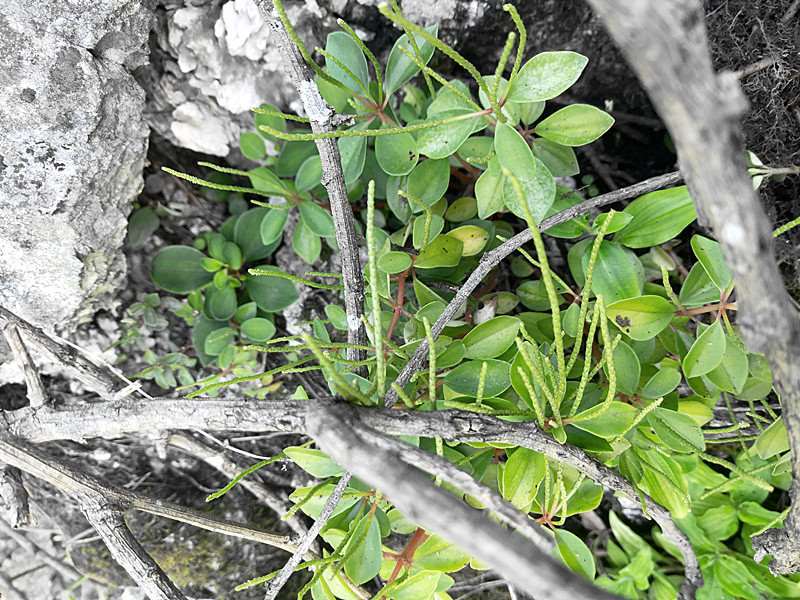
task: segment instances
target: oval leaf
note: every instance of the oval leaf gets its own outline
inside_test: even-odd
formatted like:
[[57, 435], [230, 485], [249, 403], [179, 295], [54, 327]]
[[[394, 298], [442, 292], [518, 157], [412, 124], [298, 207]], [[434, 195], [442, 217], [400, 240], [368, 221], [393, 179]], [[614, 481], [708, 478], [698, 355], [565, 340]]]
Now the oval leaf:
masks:
[[484, 322], [472, 329], [462, 340], [466, 350], [465, 357], [472, 359], [485, 359], [494, 358], [501, 355], [512, 346], [521, 326], [521, 321], [515, 317], [507, 316], [499, 316]]

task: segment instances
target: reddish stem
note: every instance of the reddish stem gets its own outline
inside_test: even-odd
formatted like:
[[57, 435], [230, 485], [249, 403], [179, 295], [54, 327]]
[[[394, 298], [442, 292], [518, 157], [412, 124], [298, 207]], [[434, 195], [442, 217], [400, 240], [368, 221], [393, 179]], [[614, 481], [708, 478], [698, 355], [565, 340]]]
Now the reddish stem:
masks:
[[401, 552], [397, 555], [395, 566], [387, 582], [387, 585], [393, 582], [399, 575], [403, 567], [405, 566], [410, 568], [413, 562], [413, 558], [416, 551], [429, 536], [424, 529], [418, 527]]
[[[398, 288], [396, 301], [393, 306], [393, 315], [387, 333], [386, 339], [390, 341], [397, 325], [403, 309], [405, 292], [405, 287], [407, 279], [411, 269], [411, 267], [399, 274], [397, 282]], [[388, 348], [384, 348], [384, 355], [388, 357]]]

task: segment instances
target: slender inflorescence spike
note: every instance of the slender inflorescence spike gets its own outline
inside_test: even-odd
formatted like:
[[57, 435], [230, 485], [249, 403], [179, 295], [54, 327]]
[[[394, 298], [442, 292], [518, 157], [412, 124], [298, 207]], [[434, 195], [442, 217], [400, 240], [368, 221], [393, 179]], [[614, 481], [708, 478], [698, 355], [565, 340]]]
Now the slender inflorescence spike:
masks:
[[521, 67], [527, 41], [527, 30], [516, 8], [513, 4], [508, 3], [508, 4], [503, 5], [503, 10], [509, 13], [518, 31], [519, 37], [519, 42], [515, 60], [509, 80], [511, 81], [516, 75]]
[[374, 180], [370, 180], [368, 185], [367, 204], [367, 216], [366, 233], [368, 253], [368, 264], [370, 284], [370, 293], [372, 302], [373, 332], [373, 339], [376, 355], [376, 373], [377, 393], [382, 399], [385, 389], [386, 367], [383, 346], [383, 332], [378, 284], [377, 251], [375, 236], [374, 214], [375, 184]]
[[321, 48], [318, 47], [314, 49], [328, 61], [331, 61], [356, 83], [365, 98], [370, 98], [370, 92], [361, 81], [344, 62], [339, 59], [334, 55]]
[[[424, 64], [422, 60], [422, 54], [416, 39], [412, 31], [411, 31], [402, 24], [400, 25], [407, 37], [416, 58], [415, 62]], [[423, 68], [423, 74], [430, 96], [434, 97], [435, 93], [435, 89], [431, 81], [430, 74]], [[393, 9], [395, 13], [402, 15], [402, 12], [396, 0], [391, 0], [392, 9]]]

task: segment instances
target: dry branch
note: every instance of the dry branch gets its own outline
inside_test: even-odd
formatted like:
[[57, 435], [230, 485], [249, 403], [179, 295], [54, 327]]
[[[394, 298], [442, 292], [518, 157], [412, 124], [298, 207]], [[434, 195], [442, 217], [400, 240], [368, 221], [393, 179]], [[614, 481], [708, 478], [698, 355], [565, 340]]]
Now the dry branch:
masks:
[[407, 518], [428, 530], [438, 533], [470, 554], [490, 565], [511, 582], [544, 598], [570, 600], [577, 598], [616, 598], [611, 594], [593, 586], [591, 582], [573, 573], [535, 545], [486, 518], [484, 514], [469, 507], [459, 499], [435, 485], [428, 476], [403, 462], [398, 455], [371, 443], [353, 430], [353, 423], [346, 418], [352, 414], [343, 407], [332, 406], [327, 410], [310, 413], [308, 420], [309, 433], [331, 458], [388, 496]]
[[[368, 341], [362, 320], [365, 296], [364, 283], [353, 213], [347, 195], [340, 155], [336, 139], [320, 139], [315, 141], [320, 156], [322, 168], [322, 182], [328, 193], [335, 230], [343, 278], [345, 307], [347, 316], [348, 340], [349, 345], [365, 345]], [[285, 70], [297, 91], [314, 133], [325, 133], [334, 130], [335, 113], [322, 97], [315, 82], [313, 73], [305, 62], [289, 36], [271, 0], [259, 0], [257, 4], [264, 19], [269, 25], [284, 58]], [[351, 360], [363, 360], [365, 352], [352, 347], [347, 349], [347, 358]]]
[[14, 467], [0, 465], [0, 518], [3, 518], [16, 528], [29, 526], [32, 522], [29, 503], [29, 497], [22, 480], [20, 471]]
[[36, 407], [45, 404], [47, 397], [45, 390], [36, 367], [32, 360], [28, 351], [20, 335], [18, 326], [11, 322], [7, 322], [3, 328], [3, 334], [15, 358], [18, 362], [23, 371], [27, 389], [27, 395], [30, 405]]
[[[496, 248], [484, 254], [478, 265], [458, 290], [441, 315], [431, 327], [433, 339], [437, 339], [447, 324], [453, 319], [485, 277], [503, 260], [532, 239], [532, 234], [529, 229], [525, 229]], [[601, 195], [564, 210], [544, 220], [540, 225], [541, 232], [600, 207], [680, 183], [682, 176], [680, 172], [674, 172], [644, 180], [636, 184]], [[401, 387], [405, 386], [417, 372], [425, 365], [428, 354], [428, 341], [423, 339], [413, 355], [394, 382]], [[397, 394], [392, 388], [386, 395], [385, 405], [389, 407], [393, 406], [398, 400]]]
[[90, 361], [73, 348], [58, 341], [38, 327], [21, 318], [4, 307], [0, 306], [0, 320], [15, 326], [28, 338], [44, 349], [59, 362], [71, 368], [79, 380], [90, 389], [106, 398], [111, 398], [116, 386], [116, 375], [104, 368], [97, 365]]
[[784, 529], [768, 531], [752, 540], [758, 556], [772, 555], [770, 570], [776, 574], [792, 573], [800, 568], [800, 365], [800, 319], [785, 288], [774, 257], [770, 223], [761, 207], [747, 172], [740, 119], [747, 108], [747, 103], [734, 73], [715, 74], [708, 49], [702, 3], [697, 0], [588, 0], [603, 20], [642, 82], [671, 135], [677, 150], [681, 169], [699, 212], [704, 215], [721, 245], [726, 260], [734, 275], [739, 310], [737, 322], [750, 349], [764, 353], [771, 365], [793, 451], [793, 503]]
[[[72, 407], [57, 411], [50, 409], [22, 409], [6, 415], [10, 433], [33, 442], [96, 437], [113, 437], [145, 431], [155, 432], [166, 429], [234, 430], [253, 432], [274, 431], [309, 433], [308, 420], [316, 414], [329, 412], [332, 402], [316, 400], [256, 402], [235, 400], [156, 399], [144, 404], [127, 400]], [[418, 436], [465, 442], [501, 442], [512, 443], [544, 454], [551, 459], [574, 467], [595, 481], [637, 502], [640, 496], [630, 483], [617, 473], [574, 446], [560, 444], [532, 422], [518, 423], [507, 422], [493, 417], [462, 411], [411, 412], [403, 410], [341, 407], [364, 425], [384, 434]], [[687, 538], [674, 524], [667, 511], [647, 496], [642, 496], [650, 513], [668, 537], [679, 547], [683, 555], [687, 581], [693, 586], [701, 580], [696, 557]], [[163, 414], [170, 414], [169, 424], [164, 422]]]
[[119, 508], [111, 504], [98, 494], [83, 494], [78, 500], [84, 515], [103, 540], [112, 556], [151, 600], [187, 600], [182, 592], [178, 589], [138, 542], [129, 529]]

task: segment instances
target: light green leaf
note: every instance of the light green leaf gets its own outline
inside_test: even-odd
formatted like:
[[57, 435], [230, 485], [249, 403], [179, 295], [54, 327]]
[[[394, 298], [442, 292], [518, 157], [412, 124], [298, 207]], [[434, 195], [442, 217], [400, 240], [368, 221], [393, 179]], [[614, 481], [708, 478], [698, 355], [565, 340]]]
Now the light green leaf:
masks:
[[272, 338], [276, 332], [275, 325], [268, 319], [260, 317], [255, 317], [245, 320], [241, 325], [241, 333], [248, 339], [255, 342], [263, 342]]
[[511, 455], [498, 473], [500, 490], [503, 497], [521, 511], [527, 512], [537, 493], [539, 486], [547, 471], [546, 460], [542, 454], [525, 448], [518, 448]]
[[244, 132], [240, 134], [239, 145], [241, 153], [247, 158], [254, 161], [261, 160], [266, 154], [266, 148], [264, 140], [259, 134], [252, 132]]
[[[644, 284], [644, 269], [638, 257], [631, 251], [614, 242], [602, 241], [593, 273], [592, 290], [595, 295], [603, 297], [606, 303], [610, 304], [619, 300], [641, 296]], [[582, 258], [582, 265], [584, 273], [588, 267], [590, 253], [586, 252]]]
[[726, 338], [722, 326], [721, 321], [717, 320], [697, 337], [683, 360], [683, 369], [687, 378], [699, 377], [715, 369], [722, 362], [726, 347]]
[[604, 408], [600, 405], [590, 408], [572, 417], [572, 424], [578, 428], [605, 439], [612, 439], [627, 430], [633, 422], [638, 412], [636, 408], [628, 404], [614, 400], [610, 402], [610, 407]]
[[380, 527], [374, 513], [368, 513], [356, 524], [355, 529], [344, 551], [344, 570], [350, 580], [357, 585], [361, 585], [376, 576], [380, 569], [382, 558]]
[[657, 407], [647, 417], [648, 422], [665, 445], [676, 452], [703, 452], [705, 448], [704, 436], [701, 429], [691, 417], [665, 408]]
[[679, 295], [679, 300], [684, 307], [695, 307], [714, 302], [720, 300], [720, 291], [711, 280], [701, 263], [697, 262], [692, 267], [681, 288]]
[[564, 529], [556, 529], [555, 532], [556, 547], [560, 556], [566, 565], [573, 571], [591, 580], [595, 579], [596, 567], [592, 552], [580, 538], [574, 534]]
[[623, 212], [631, 216], [632, 220], [622, 231], [615, 236], [615, 241], [631, 248], [642, 248], [654, 246], [664, 243], [678, 236], [696, 217], [694, 205], [685, 185], [674, 188], [652, 192], [639, 197], [626, 207]]
[[463, 243], [459, 240], [448, 235], [440, 235], [428, 245], [422, 249], [415, 263], [415, 268], [420, 269], [428, 269], [444, 267], [453, 267], [458, 265], [462, 255], [463, 247]]
[[450, 230], [447, 235], [460, 240], [463, 244], [462, 256], [473, 256], [481, 252], [486, 245], [489, 239], [489, 232], [483, 227], [475, 225], [463, 225], [463, 226]]
[[151, 277], [156, 286], [166, 291], [178, 294], [186, 294], [210, 282], [214, 274], [205, 270], [202, 265], [205, 255], [194, 248], [187, 246], [174, 245], [163, 248], [157, 253], [153, 260], [151, 270]]
[[438, 160], [428, 159], [418, 164], [408, 176], [407, 186], [408, 192], [414, 201], [418, 201], [425, 207], [431, 207], [442, 198], [448, 189], [450, 178], [450, 168], [448, 160], [444, 159]]
[[216, 356], [223, 352], [227, 347], [235, 342], [236, 331], [229, 327], [223, 327], [209, 332], [205, 338], [203, 351], [210, 356]]
[[477, 200], [473, 197], [465, 196], [457, 199], [450, 204], [444, 216], [446, 220], [453, 223], [462, 222], [474, 218], [478, 213]]
[[608, 305], [606, 311], [607, 317], [624, 333], [635, 340], [643, 341], [653, 338], [668, 326], [674, 316], [675, 308], [670, 302], [659, 296], [649, 295], [635, 297], [619, 300]]
[[312, 190], [321, 184], [322, 170], [320, 155], [314, 155], [307, 158], [300, 166], [295, 177], [295, 186], [297, 190], [303, 192]]
[[760, 433], [753, 446], [761, 459], [767, 460], [790, 449], [787, 430], [782, 417], [779, 417], [764, 430]]
[[318, 260], [321, 250], [321, 238], [311, 230], [305, 223], [304, 219], [301, 218], [297, 223], [292, 238], [292, 248], [294, 252], [308, 264], [312, 264]]
[[[407, 35], [403, 34], [395, 43], [390, 52], [386, 65], [386, 72], [384, 82], [384, 88], [387, 96], [394, 93], [419, 72], [419, 67], [400, 48], [404, 49], [413, 55], [414, 51]], [[419, 34], [413, 34], [415, 42], [420, 51], [422, 62], [427, 65], [433, 54], [435, 48]], [[428, 33], [436, 38], [438, 30], [438, 25], [433, 25], [425, 28]]]
[[507, 316], [498, 316], [482, 323], [473, 328], [462, 340], [466, 350], [465, 356], [470, 359], [485, 359], [498, 357], [512, 346], [521, 326], [521, 321], [515, 317]]
[[575, 52], [565, 51], [539, 53], [524, 64], [511, 84], [508, 100], [515, 103], [520, 102], [534, 102], [548, 100], [560, 95], [577, 81], [588, 62], [588, 58]]
[[323, 452], [318, 450], [301, 446], [290, 446], [283, 451], [292, 461], [314, 477], [321, 479], [331, 477], [340, 476], [344, 470], [340, 467]]
[[[416, 142], [419, 153], [433, 159], [444, 159], [455, 153], [475, 130], [476, 126], [481, 122], [479, 117], [467, 118], [421, 130], [418, 134]], [[436, 115], [437, 118], [445, 119], [475, 112], [471, 110], [456, 109]]]
[[504, 197], [505, 179], [502, 172], [502, 168], [497, 157], [493, 157], [489, 162], [487, 168], [478, 178], [475, 185], [475, 192], [478, 209], [478, 216], [482, 219], [486, 219], [504, 208]]
[[585, 104], [574, 104], [565, 107], [552, 114], [539, 123], [534, 130], [535, 133], [554, 142], [567, 146], [581, 146], [593, 142], [604, 134], [614, 124], [614, 119], [607, 113], [593, 106]]
[[218, 321], [226, 321], [231, 318], [234, 314], [238, 305], [237, 298], [235, 290], [231, 287], [226, 286], [220, 289], [215, 286], [210, 286], [205, 292], [204, 312], [210, 319]]
[[697, 523], [706, 533], [709, 538], [714, 541], [722, 541], [726, 540], [735, 534], [739, 528], [739, 521], [736, 508], [729, 504], [724, 504], [709, 509], [697, 518]]
[[663, 397], [673, 391], [680, 384], [681, 378], [681, 374], [677, 369], [669, 367], [663, 367], [658, 370], [647, 382], [642, 388], [640, 395], [645, 398], [652, 399]]
[[326, 210], [312, 201], [308, 200], [299, 203], [298, 207], [302, 219], [306, 226], [314, 233], [323, 237], [335, 236], [335, 230], [333, 220], [331, 214]]
[[428, 232], [426, 237], [425, 230], [427, 215], [423, 214], [414, 219], [412, 227], [412, 244], [415, 249], [421, 249], [435, 239], [442, 231], [444, 227], [444, 222], [443, 218], [436, 214], [431, 215], [428, 225]]
[[691, 239], [691, 245], [695, 255], [702, 265], [710, 279], [717, 287], [721, 291], [726, 290], [732, 283], [732, 275], [723, 257], [719, 243], [699, 235], [694, 235]]
[[580, 170], [574, 150], [568, 146], [559, 144], [544, 138], [536, 138], [532, 144], [532, 150], [534, 155], [543, 162], [554, 177], [567, 177], [579, 174]]
[[288, 218], [289, 209], [271, 209], [262, 220], [260, 226], [260, 232], [262, 244], [266, 245], [270, 245], [276, 242], [282, 235], [285, 224]]
[[346, 33], [342, 31], [336, 31], [328, 34], [325, 48], [326, 52], [334, 56], [351, 72], [355, 79], [348, 74], [335, 62], [326, 60], [325, 70], [335, 79], [357, 94], [363, 94], [362, 88], [369, 89], [369, 72], [366, 58], [358, 44]]
[[[252, 299], [260, 309], [266, 312], [279, 312], [296, 302], [299, 297], [294, 285], [291, 281], [275, 277], [263, 276], [253, 276], [246, 280], [245, 287]], [[275, 267], [264, 265], [259, 269], [280, 270]]]
[[[634, 217], [624, 212], [611, 211], [607, 213], [602, 213], [597, 216], [594, 221], [592, 227], [595, 232], [600, 232], [605, 226], [605, 233], [608, 235], [616, 232], [626, 227]], [[609, 220], [608, 224], [605, 223]]]
[[363, 172], [366, 160], [367, 138], [363, 137], [341, 137], [337, 142], [341, 157], [342, 169], [346, 185], [351, 186], [357, 181]]
[[746, 352], [739, 341], [728, 336], [726, 340], [725, 351], [722, 360], [718, 366], [706, 375], [711, 382], [722, 391], [734, 393], [739, 393], [745, 384], [748, 374], [748, 360]]
[[[507, 124], [500, 124], [496, 126], [495, 139], [495, 151], [501, 167], [512, 173], [518, 180], [534, 220], [537, 224], [544, 218], [555, 199], [556, 188], [553, 176], [544, 164], [536, 158], [525, 140], [514, 128]], [[526, 219], [526, 214], [515, 189], [510, 180], [505, 181], [503, 196], [506, 206], [519, 217]]]
[[416, 600], [433, 598], [443, 574], [437, 571], [425, 570], [417, 573], [407, 578], [389, 593], [390, 600]]
[[455, 392], [474, 397], [477, 393], [482, 362], [487, 364], [484, 397], [496, 397], [511, 386], [510, 374], [510, 365], [506, 362], [493, 359], [478, 361], [466, 361], [448, 373], [445, 377], [445, 384]]
[[375, 155], [379, 165], [389, 175], [401, 176], [410, 173], [417, 164], [419, 157], [416, 139], [409, 133], [403, 132], [398, 134], [375, 137]]
[[[641, 371], [641, 367], [639, 359], [634, 351], [623, 341], [619, 341], [613, 353], [613, 357], [617, 382], [617, 389], [624, 394], [631, 395], [635, 394], [638, 388]], [[608, 374], [608, 367], [604, 364], [604, 371]]]

